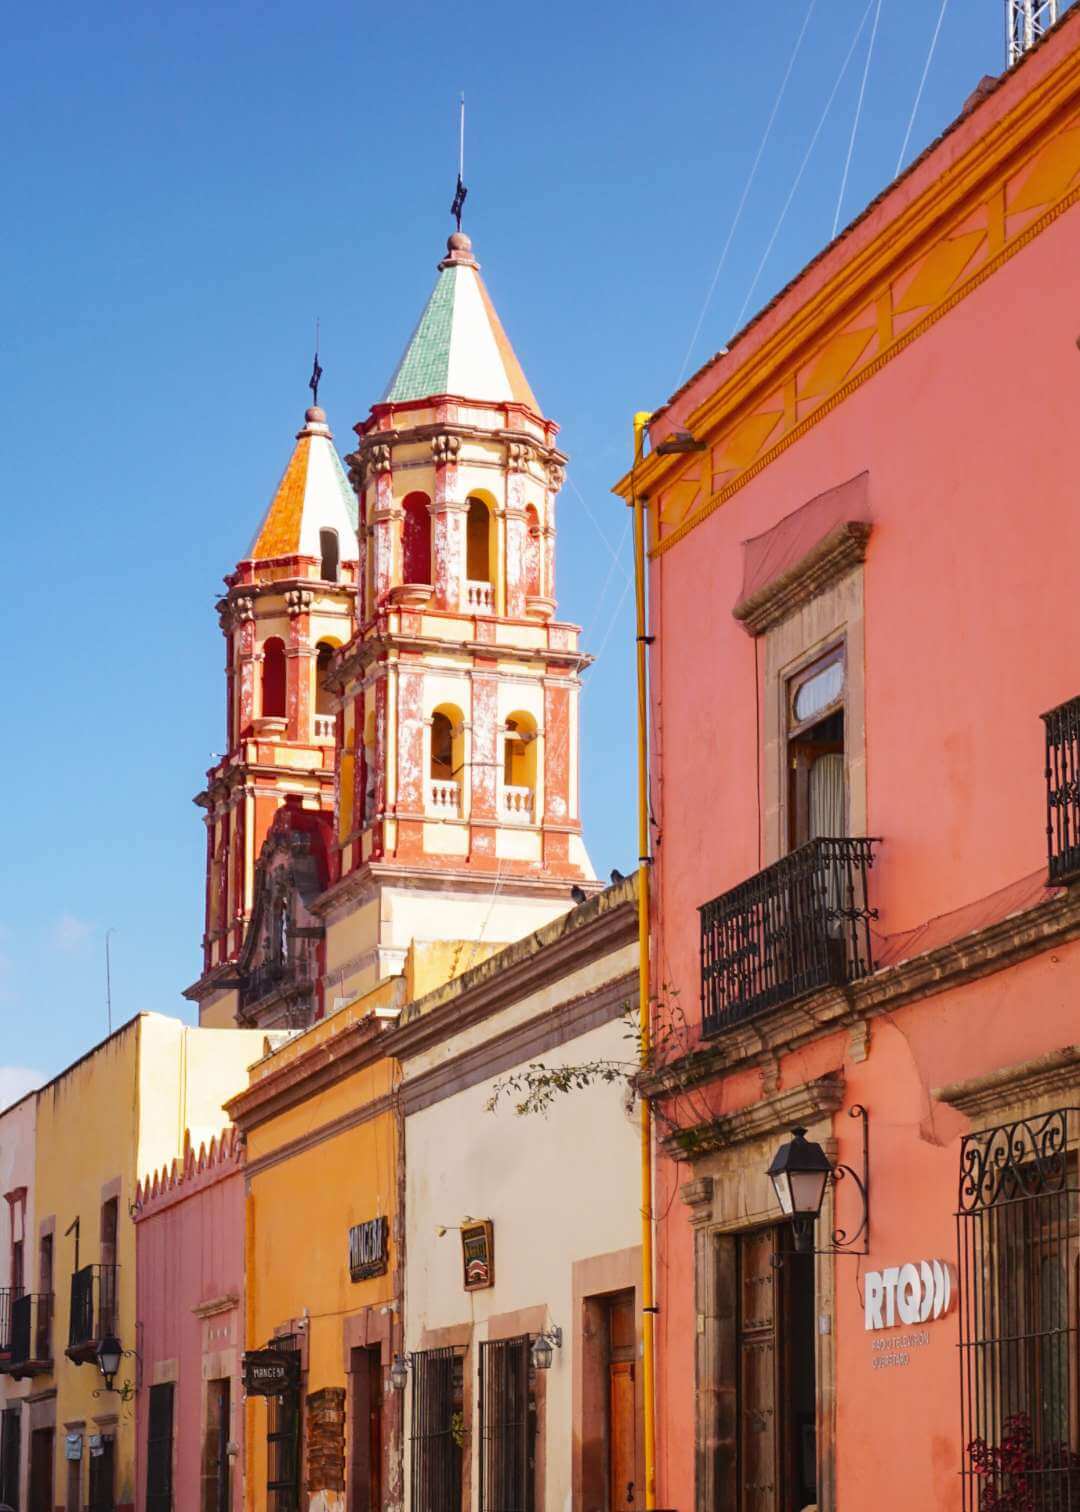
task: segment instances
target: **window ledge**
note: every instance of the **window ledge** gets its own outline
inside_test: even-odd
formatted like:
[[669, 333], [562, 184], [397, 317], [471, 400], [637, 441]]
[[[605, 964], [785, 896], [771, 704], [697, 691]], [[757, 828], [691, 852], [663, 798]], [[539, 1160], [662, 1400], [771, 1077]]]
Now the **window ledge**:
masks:
[[759, 590], [739, 600], [731, 612], [749, 634], [756, 637], [788, 617], [863, 561], [872, 527], [869, 521], [847, 521], [836, 525], [797, 562]]
[[1017, 1064], [933, 1089], [932, 1095], [936, 1100], [949, 1104], [975, 1121], [991, 1115], [996, 1118], [1005, 1110], [1024, 1118], [1051, 1109], [1060, 1103], [1062, 1094], [1074, 1097], [1080, 1073], [1080, 1046], [1070, 1045]]

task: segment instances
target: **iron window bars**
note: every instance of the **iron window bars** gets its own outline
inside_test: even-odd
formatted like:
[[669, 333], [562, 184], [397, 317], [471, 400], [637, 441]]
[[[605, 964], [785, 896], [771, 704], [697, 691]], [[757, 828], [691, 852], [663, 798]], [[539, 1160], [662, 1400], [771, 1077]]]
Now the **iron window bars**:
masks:
[[868, 873], [874, 862], [875, 838], [816, 838], [699, 909], [701, 920], [702, 1033], [712, 1035], [754, 1014], [795, 999], [824, 986], [847, 982], [870, 974], [874, 970], [870, 921], [878, 916], [868, 905]]
[[113, 1264], [89, 1264], [72, 1273], [69, 1333], [69, 1351], [82, 1349], [117, 1331], [116, 1307], [118, 1266]]
[[[300, 1500], [301, 1447], [300, 1388], [295, 1385], [279, 1395], [267, 1398], [268, 1505], [271, 1512], [298, 1512]], [[273, 1339], [274, 1350], [299, 1352], [299, 1342], [294, 1334]]]
[[151, 1386], [149, 1394], [146, 1499], [146, 1512], [172, 1512], [173, 1504], [172, 1469], [174, 1403], [174, 1384], [167, 1383]]
[[483, 1341], [480, 1345], [479, 1387], [479, 1512], [534, 1512], [534, 1471], [535, 1411], [531, 1387], [530, 1334], [504, 1339]]
[[463, 1348], [453, 1346], [412, 1352], [411, 1360], [411, 1506], [430, 1512], [460, 1512], [462, 1500], [463, 1372]]
[[1075, 1512], [1080, 1506], [1080, 1456], [1076, 1451], [1077, 1323], [1069, 1282], [1076, 1268], [1078, 1197], [1075, 1150], [1080, 1116], [1077, 1109], [1063, 1109], [966, 1135], [962, 1141], [957, 1219], [958, 1244], [963, 1506], [969, 1512], [992, 1505], [1024, 1507], [1036, 1512]]
[[14, 1308], [18, 1300], [23, 1294], [22, 1288], [14, 1287], [2, 1287], [0, 1291], [0, 1357], [10, 1357], [13, 1345]]
[[1049, 882], [1053, 884], [1073, 879], [1080, 874], [1080, 697], [1076, 697], [1042, 715], [1045, 727], [1047, 807], [1047, 838]]
[[10, 1372], [16, 1375], [22, 1373], [24, 1367], [36, 1365], [45, 1368], [52, 1360], [52, 1293], [26, 1293], [15, 1300], [12, 1308]]

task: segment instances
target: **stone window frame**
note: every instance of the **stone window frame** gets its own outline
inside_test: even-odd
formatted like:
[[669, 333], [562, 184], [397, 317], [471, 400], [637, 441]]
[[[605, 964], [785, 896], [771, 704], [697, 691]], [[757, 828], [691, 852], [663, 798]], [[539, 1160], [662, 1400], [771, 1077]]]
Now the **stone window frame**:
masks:
[[761, 841], [763, 865], [771, 865], [788, 852], [787, 838], [790, 830], [788, 768], [788, 689], [791, 679], [842, 642], [845, 660], [844, 723], [844, 762], [849, 834], [859, 837], [867, 833], [864, 606], [864, 568], [860, 561], [850, 572], [821, 589], [781, 621], [764, 629], [763, 714], [763, 788], [761, 818]]

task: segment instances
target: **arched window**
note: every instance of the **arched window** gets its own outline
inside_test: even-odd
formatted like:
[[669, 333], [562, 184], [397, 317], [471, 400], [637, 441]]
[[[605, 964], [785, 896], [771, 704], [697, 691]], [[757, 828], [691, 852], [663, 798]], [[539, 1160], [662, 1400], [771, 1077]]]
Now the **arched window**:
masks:
[[539, 516], [535, 507], [531, 504], [526, 507], [526, 529], [525, 533], [523, 575], [525, 593], [530, 596], [538, 596], [541, 591], [541, 542]]
[[444, 705], [434, 711], [431, 722], [430, 778], [427, 795], [427, 812], [436, 817], [456, 818], [462, 813], [464, 766], [464, 723], [461, 711], [450, 705]]
[[333, 645], [325, 641], [320, 641], [317, 646], [316, 667], [316, 713], [326, 715], [334, 714], [334, 696], [325, 686], [325, 682], [335, 650]]
[[279, 637], [267, 639], [263, 647], [262, 680], [262, 717], [284, 718], [286, 714], [286, 668], [284, 643]]
[[535, 789], [537, 738], [537, 729], [535, 721], [530, 714], [518, 712], [510, 716], [506, 721], [504, 740], [504, 784], [511, 787]]
[[403, 582], [411, 584], [430, 584], [432, 564], [431, 523], [428, 497], [422, 493], [412, 493], [406, 497], [403, 507], [404, 512], [402, 535]]
[[469, 581], [488, 583], [492, 582], [490, 566], [490, 517], [488, 508], [482, 499], [470, 497], [468, 501], [467, 526], [467, 577]]
[[320, 574], [322, 581], [337, 582], [339, 574], [339, 543], [338, 532], [332, 528], [322, 528], [319, 533], [320, 541], [321, 563]]

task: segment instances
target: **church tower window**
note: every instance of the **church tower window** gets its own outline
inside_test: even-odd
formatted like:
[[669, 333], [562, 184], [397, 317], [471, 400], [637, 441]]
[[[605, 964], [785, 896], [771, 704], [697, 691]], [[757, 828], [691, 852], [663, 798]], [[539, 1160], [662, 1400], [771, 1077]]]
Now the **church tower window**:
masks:
[[339, 539], [337, 530], [330, 528], [322, 528], [319, 533], [321, 560], [320, 576], [323, 581], [330, 582], [337, 582], [339, 575]]
[[262, 717], [286, 717], [286, 667], [284, 642], [279, 638], [273, 637], [264, 642], [262, 672]]
[[490, 563], [490, 513], [484, 501], [471, 496], [468, 501], [467, 526], [467, 579], [476, 583], [488, 583], [492, 581]]
[[524, 567], [524, 590], [527, 596], [539, 596], [541, 592], [541, 538], [539, 516], [535, 506], [530, 504], [526, 508], [526, 529]]
[[403, 582], [410, 584], [430, 584], [432, 567], [431, 522], [428, 496], [423, 493], [411, 493], [405, 499], [403, 509], [402, 542]]

